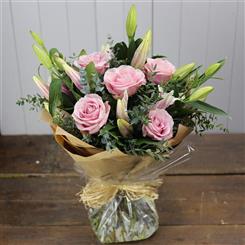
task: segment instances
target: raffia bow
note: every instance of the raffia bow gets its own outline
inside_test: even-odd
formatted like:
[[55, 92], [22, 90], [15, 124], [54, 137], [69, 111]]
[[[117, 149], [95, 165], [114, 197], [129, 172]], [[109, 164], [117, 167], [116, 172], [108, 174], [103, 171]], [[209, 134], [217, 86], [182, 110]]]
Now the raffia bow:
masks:
[[157, 179], [149, 182], [129, 183], [119, 184], [113, 184], [99, 180], [90, 180], [88, 184], [77, 194], [80, 198], [80, 201], [84, 203], [85, 206], [93, 208], [99, 208], [108, 203], [115, 197], [118, 192], [124, 192], [125, 196], [132, 200], [137, 200], [143, 198], [149, 198], [154, 200], [158, 198], [157, 188], [162, 184], [162, 179]]

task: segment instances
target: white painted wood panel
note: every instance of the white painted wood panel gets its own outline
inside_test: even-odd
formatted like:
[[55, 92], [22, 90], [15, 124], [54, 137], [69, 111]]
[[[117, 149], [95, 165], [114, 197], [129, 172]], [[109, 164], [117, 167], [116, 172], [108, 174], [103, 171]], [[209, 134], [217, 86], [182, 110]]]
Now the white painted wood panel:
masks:
[[43, 1], [39, 0], [40, 15], [43, 38], [45, 41], [46, 45], [49, 49], [54, 47], [56, 48], [67, 57], [71, 54], [70, 46], [69, 26], [68, 28], [67, 13], [66, 4], [63, 0], [58, 3], [54, 1]]
[[242, 129], [244, 133], [245, 131], [245, 90], [244, 61], [244, 5], [240, 2], [237, 6], [236, 24], [235, 33], [235, 39], [233, 45], [233, 55], [231, 73], [231, 77], [229, 91], [230, 92], [229, 96], [228, 111], [233, 120], [228, 121], [228, 126], [231, 132], [241, 132]]
[[197, 2], [188, 2], [184, 3], [182, 8], [181, 35], [181, 39], [179, 51], [180, 61], [180, 65], [189, 63], [194, 62], [199, 65], [205, 65], [205, 58], [207, 50], [208, 35], [209, 21], [209, 14], [210, 4], [207, 0], [207, 2], [201, 2], [197, 4]]
[[[223, 69], [217, 74], [225, 79], [223, 80], [211, 80], [206, 83], [215, 86], [215, 91], [209, 96], [207, 101], [212, 104], [224, 109], [224, 110], [228, 112], [229, 96], [230, 91], [229, 91], [231, 76], [231, 72], [233, 56], [233, 46], [235, 34], [235, 29], [237, 9], [237, 2], [211, 2], [209, 18], [210, 24], [209, 23], [208, 39], [206, 64], [210, 64], [215, 62], [222, 58], [226, 58], [226, 63]], [[221, 118], [218, 120], [226, 126], [227, 126], [228, 122], [228, 118]]]
[[228, 111], [232, 117], [233, 121], [220, 120], [229, 127], [231, 132], [245, 132], [244, 125], [245, 121], [244, 108], [245, 99], [244, 72], [244, 1], [169, 1], [139, 0], [131, 1], [125, 0], [111, 1], [107, 0], [81, 1], [46, 1], [42, 0], [28, 1], [16, 1], [5, 1], [2, 5], [3, 9], [2, 42], [1, 113], [0, 128], [2, 134], [36, 134], [49, 133], [50, 131], [47, 125], [40, 121], [38, 113], [28, 111], [26, 107], [22, 108], [15, 105], [16, 98], [38, 92], [31, 78], [36, 71], [38, 62], [31, 49], [32, 40], [27, 32], [31, 29], [41, 34], [48, 48], [56, 47], [67, 56], [77, 53], [84, 47], [89, 53], [99, 49], [106, 40], [109, 33], [115, 41], [127, 40], [125, 27], [126, 15], [132, 3], [136, 5], [138, 13], [138, 21], [137, 36], [142, 36], [151, 27], [153, 32], [153, 54], [161, 53], [166, 55], [170, 61], [178, 66], [193, 61], [197, 63], [206, 65], [215, 62], [220, 58], [227, 57], [227, 63], [219, 75], [225, 78], [224, 81], [214, 80], [207, 83], [213, 85], [217, 91], [210, 97], [208, 101]]
[[[32, 80], [32, 76], [36, 73], [39, 63], [32, 50], [32, 46], [33, 42], [32, 38], [29, 33], [30, 29], [40, 33], [40, 28], [38, 16], [38, 6], [36, 2], [29, 3], [25, 2], [14, 2], [14, 0], [11, 4], [13, 16], [13, 22], [14, 26], [15, 36], [17, 51], [19, 71], [19, 77], [23, 91], [23, 97], [27, 94], [35, 94], [39, 92], [39, 91], [35, 84]], [[40, 120], [40, 113], [33, 111], [28, 110], [29, 106], [25, 106], [26, 128], [26, 134], [42, 134], [51, 132], [48, 125], [44, 123]], [[22, 14], [27, 10], [28, 14]]]
[[97, 36], [96, 32], [95, 13], [95, 7], [94, 9], [95, 2], [93, 1], [82, 3], [84, 2], [71, 2], [67, 1], [67, 7], [68, 19], [69, 31], [71, 47], [71, 51], [77, 54], [84, 48], [88, 53], [96, 51], [96, 40]]
[[179, 54], [180, 56], [179, 48], [181, 31], [182, 15], [182, 2], [168, 1], [155, 1], [153, 8], [153, 29], [154, 33], [153, 46], [153, 54], [163, 54], [168, 57], [169, 60], [177, 66], [179, 65]]
[[107, 40], [108, 35], [111, 35], [112, 39], [116, 42], [120, 41], [124, 39], [124, 25], [123, 6], [123, 2], [121, 1], [99, 1], [97, 0], [95, 4], [96, 17], [97, 31], [97, 49], [99, 50], [101, 49], [101, 45], [105, 43]]
[[12, 14], [9, 3], [5, 2], [2, 7], [3, 7], [3, 27], [2, 31], [3, 35], [2, 43], [3, 47], [1, 56], [2, 54], [3, 68], [2, 66], [3, 73], [1, 77], [2, 79], [2, 86], [1, 103], [2, 115], [1, 134], [26, 134], [25, 118], [24, 107], [21, 108], [16, 105], [16, 101], [23, 93], [19, 74], [20, 70], [18, 62], [19, 57], [17, 56], [16, 49], [17, 49], [16, 45], [14, 32], [12, 24]]

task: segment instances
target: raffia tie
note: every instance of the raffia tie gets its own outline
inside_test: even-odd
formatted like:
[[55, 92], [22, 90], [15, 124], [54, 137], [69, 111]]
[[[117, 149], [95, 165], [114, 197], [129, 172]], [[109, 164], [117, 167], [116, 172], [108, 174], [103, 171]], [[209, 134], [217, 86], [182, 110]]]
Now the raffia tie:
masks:
[[157, 179], [149, 182], [131, 183], [125, 184], [113, 184], [99, 180], [90, 180], [86, 186], [77, 194], [80, 198], [80, 202], [83, 202], [85, 206], [93, 208], [99, 208], [108, 203], [115, 197], [118, 192], [122, 191], [129, 199], [133, 200], [137, 200], [143, 198], [149, 198], [154, 200], [158, 198], [157, 188], [162, 184], [162, 179]]

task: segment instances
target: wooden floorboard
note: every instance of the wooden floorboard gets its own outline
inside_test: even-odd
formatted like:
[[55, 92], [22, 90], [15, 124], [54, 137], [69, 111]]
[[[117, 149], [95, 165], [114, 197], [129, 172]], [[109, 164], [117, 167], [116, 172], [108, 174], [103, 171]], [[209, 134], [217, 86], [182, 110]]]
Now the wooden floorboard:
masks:
[[[73, 172], [73, 162], [69, 157], [55, 142], [52, 136], [0, 136], [0, 173], [69, 173]], [[177, 174], [207, 174], [240, 173], [245, 173], [245, 134], [218, 135], [206, 135], [202, 137], [192, 135], [188, 137], [186, 141], [192, 144], [196, 150], [190, 160], [184, 164], [170, 170], [168, 173]]]
[[[74, 171], [72, 160], [57, 145], [51, 136], [5, 136], [0, 138], [0, 245], [85, 245], [96, 245], [100, 244], [93, 233], [89, 224], [86, 210], [75, 195], [84, 183], [84, 179]], [[190, 161], [169, 171], [162, 186], [159, 190], [160, 197], [156, 202], [160, 220], [160, 227], [157, 233], [148, 240], [137, 242], [131, 244], [154, 245], [245, 245], [245, 134], [233, 134], [231, 135], [207, 135], [201, 138], [190, 136], [188, 140], [196, 149]]]
[[[145, 245], [199, 245], [243, 245], [245, 242], [244, 236], [245, 230], [245, 226], [230, 225], [214, 226], [196, 226], [161, 226], [157, 232], [150, 238], [146, 240], [137, 242], [130, 244]], [[2, 231], [2, 239], [3, 244], [14, 245], [41, 245], [46, 244], [51, 245], [56, 244], [89, 245], [97, 245], [101, 244], [97, 240], [90, 227], [88, 226], [52, 226], [24, 227], [12, 227], [5, 226], [0, 227], [0, 231]]]
[[[164, 185], [159, 190], [159, 200], [157, 200], [157, 206], [160, 219], [160, 224], [166, 225], [203, 224], [245, 224], [244, 216], [245, 212], [245, 195], [241, 195], [244, 189], [245, 180], [245, 176], [222, 176], [166, 176]], [[0, 191], [0, 215], [3, 224], [16, 225], [86, 225], [88, 224], [86, 211], [80, 203], [75, 195], [80, 189], [83, 182], [78, 177], [68, 178], [50, 178], [35, 178], [25, 179], [21, 178], [9, 179], [0, 179], [1, 190]]]

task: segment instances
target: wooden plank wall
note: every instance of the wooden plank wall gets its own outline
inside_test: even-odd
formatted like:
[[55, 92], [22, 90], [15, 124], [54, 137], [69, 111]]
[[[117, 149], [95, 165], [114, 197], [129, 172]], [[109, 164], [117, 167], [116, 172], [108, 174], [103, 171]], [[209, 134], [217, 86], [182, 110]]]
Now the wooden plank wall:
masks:
[[30, 29], [41, 34], [49, 48], [57, 47], [67, 56], [84, 48], [90, 52], [100, 49], [101, 44], [106, 40], [107, 35], [111, 34], [114, 40], [127, 40], [124, 29], [127, 12], [132, 3], [137, 4], [138, 14], [138, 34], [142, 36], [148, 28], [152, 28], [154, 37], [152, 52], [165, 54], [176, 66], [194, 61], [205, 66], [227, 56], [227, 63], [219, 75], [225, 78], [224, 81], [215, 80], [210, 82], [216, 89], [215, 93], [209, 97], [209, 101], [229, 112], [233, 120], [220, 119], [232, 132], [245, 132], [244, 99], [245, 90], [244, 81], [244, 1], [238, 1], [124, 1], [99, 1], [46, 1], [42, 0], [26, 1], [15, 1], [1, 1], [2, 19], [2, 26], [1, 31], [2, 35], [1, 84], [1, 112], [0, 129], [2, 135], [15, 134], [45, 134], [50, 133], [48, 126], [41, 122], [37, 112], [29, 112], [27, 108], [20, 108], [15, 105], [16, 98], [38, 92], [31, 79], [36, 70], [38, 63], [31, 50], [32, 41], [28, 33]]

